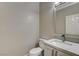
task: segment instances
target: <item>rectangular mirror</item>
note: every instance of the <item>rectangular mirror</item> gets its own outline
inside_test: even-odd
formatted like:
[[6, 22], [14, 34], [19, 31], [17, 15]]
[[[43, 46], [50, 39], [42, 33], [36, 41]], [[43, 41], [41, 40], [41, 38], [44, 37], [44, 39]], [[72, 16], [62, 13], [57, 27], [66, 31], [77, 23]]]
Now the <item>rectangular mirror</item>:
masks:
[[[63, 5], [59, 6], [59, 7], [56, 7], [56, 19], [55, 22], [56, 22], [56, 33], [58, 33], [58, 34], [71, 34], [71, 35], [79, 35], [79, 3], [74, 3], [74, 2], [72, 2], [70, 3], [70, 2], [67, 2], [63, 4], [67, 4], [63, 6]], [[59, 9], [59, 7], [61, 8]], [[65, 6], [67, 6], [65, 7]], [[61, 7], [62, 6], [62, 7]]]

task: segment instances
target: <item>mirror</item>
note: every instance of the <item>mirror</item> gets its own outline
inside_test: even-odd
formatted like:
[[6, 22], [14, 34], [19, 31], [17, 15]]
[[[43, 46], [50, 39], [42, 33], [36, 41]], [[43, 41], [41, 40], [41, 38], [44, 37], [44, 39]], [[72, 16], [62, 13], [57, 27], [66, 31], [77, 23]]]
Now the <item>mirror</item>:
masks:
[[[79, 15], [78, 12], [79, 14], [79, 3], [77, 2], [67, 2], [65, 3], [64, 3], [60, 5], [55, 7], [56, 9], [56, 20], [55, 18], [56, 26], [56, 33], [61, 34], [68, 34], [75, 35], [79, 35], [79, 30], [78, 32], [79, 28], [79, 17], [78, 19]], [[73, 20], [76, 19], [75, 21]], [[76, 23], [76, 24], [75, 25], [75, 23]]]

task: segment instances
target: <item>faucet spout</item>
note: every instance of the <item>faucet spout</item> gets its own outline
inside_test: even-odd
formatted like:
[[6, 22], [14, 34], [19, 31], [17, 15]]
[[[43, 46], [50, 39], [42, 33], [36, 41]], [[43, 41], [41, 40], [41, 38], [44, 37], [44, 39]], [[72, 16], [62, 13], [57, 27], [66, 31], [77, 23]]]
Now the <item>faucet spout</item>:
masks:
[[65, 40], [65, 35], [64, 34], [61, 36], [62, 38], [63, 43], [66, 39]]

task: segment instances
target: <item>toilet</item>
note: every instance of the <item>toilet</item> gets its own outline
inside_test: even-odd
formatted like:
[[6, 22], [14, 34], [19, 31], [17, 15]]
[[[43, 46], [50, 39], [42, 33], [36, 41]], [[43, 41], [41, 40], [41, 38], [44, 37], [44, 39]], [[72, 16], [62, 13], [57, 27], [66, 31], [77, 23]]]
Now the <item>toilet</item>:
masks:
[[43, 50], [39, 47], [35, 48], [34, 48], [29, 51], [29, 56], [42, 56], [42, 52]]

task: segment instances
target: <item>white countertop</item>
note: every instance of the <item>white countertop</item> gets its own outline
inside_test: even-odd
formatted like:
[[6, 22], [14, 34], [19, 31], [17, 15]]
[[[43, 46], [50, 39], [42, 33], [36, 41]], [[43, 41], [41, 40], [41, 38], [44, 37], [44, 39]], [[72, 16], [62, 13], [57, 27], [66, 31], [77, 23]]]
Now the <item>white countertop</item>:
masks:
[[63, 42], [61, 41], [63, 40], [56, 39], [44, 40], [46, 39], [41, 39], [43, 42], [49, 45], [58, 47], [59, 48], [69, 51], [78, 55], [79, 55], [79, 44], [77, 43], [67, 41]]

